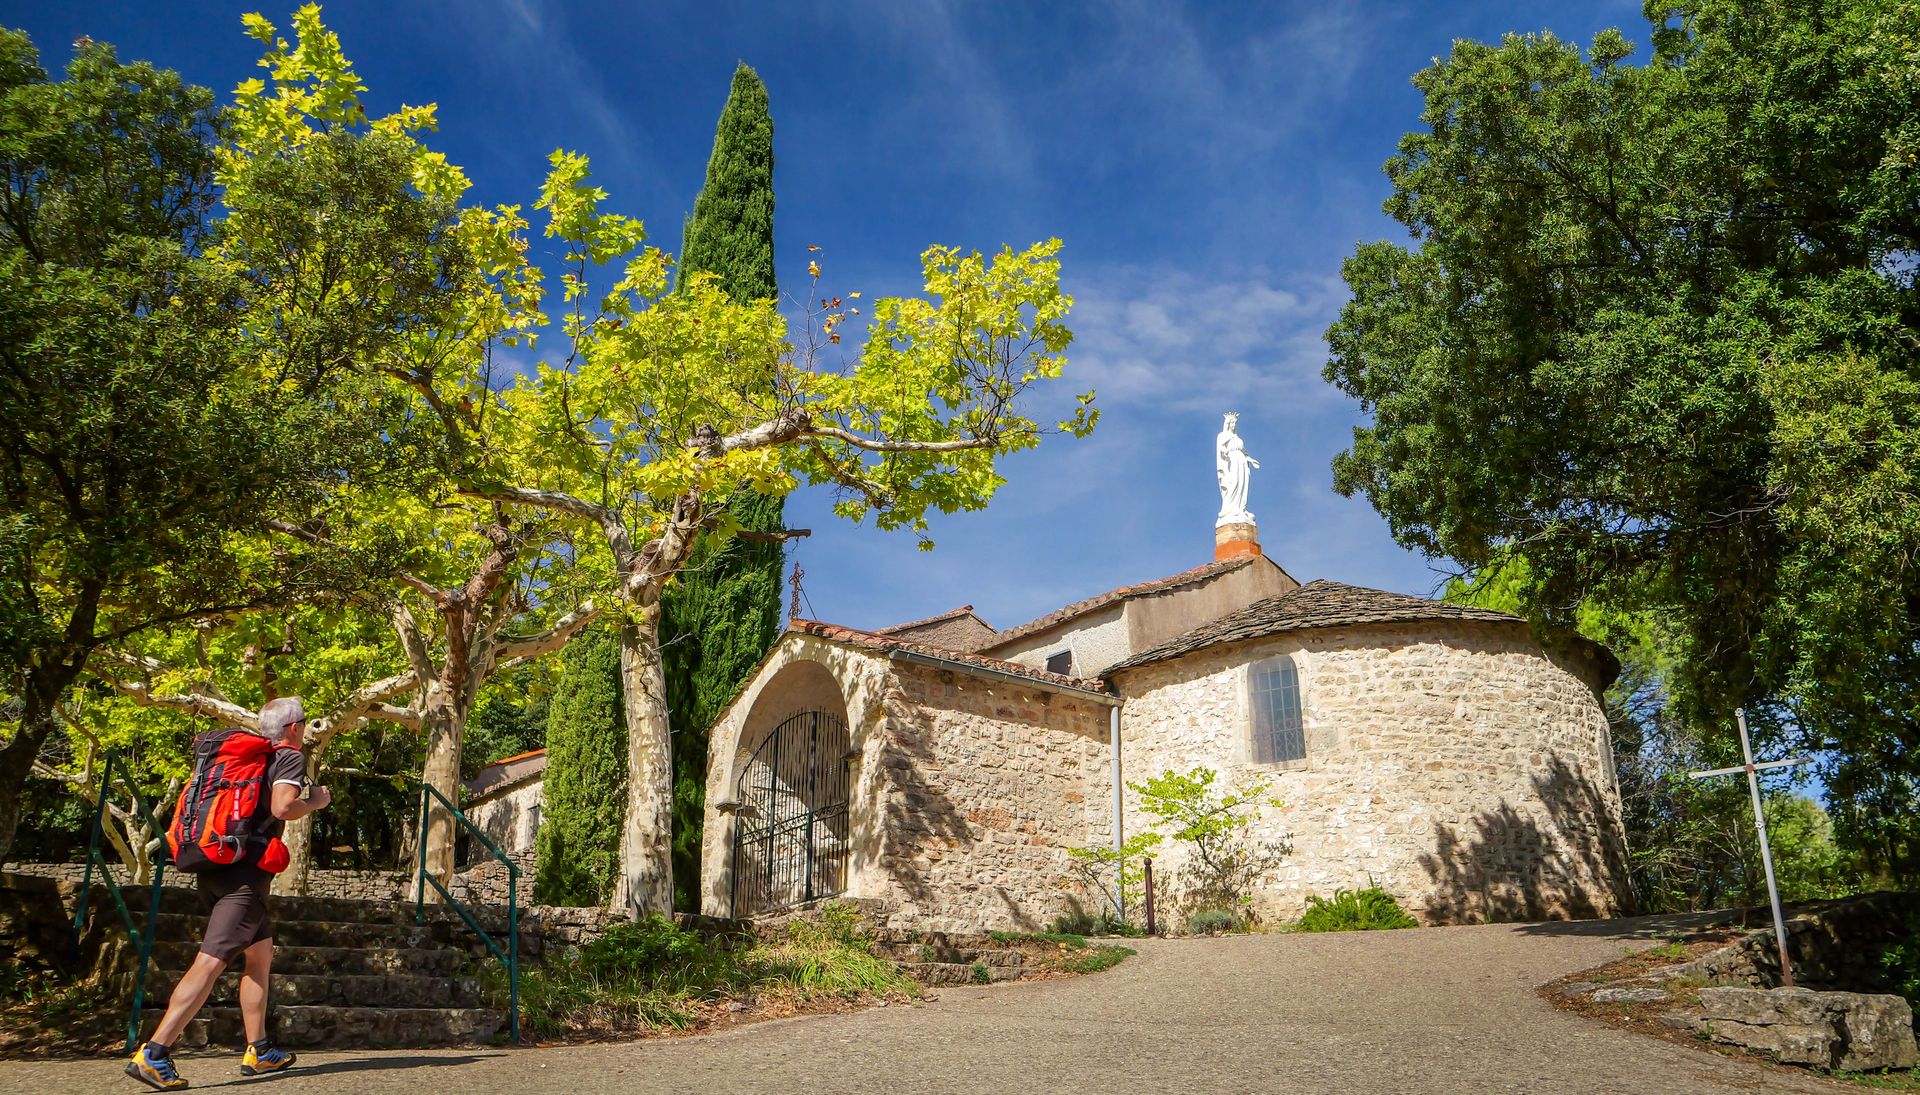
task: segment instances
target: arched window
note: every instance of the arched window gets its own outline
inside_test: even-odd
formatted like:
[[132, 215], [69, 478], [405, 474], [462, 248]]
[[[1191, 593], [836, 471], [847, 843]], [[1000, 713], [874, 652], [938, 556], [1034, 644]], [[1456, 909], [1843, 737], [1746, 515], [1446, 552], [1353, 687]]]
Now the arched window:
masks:
[[1299, 683], [1295, 665], [1289, 656], [1279, 655], [1257, 663], [1250, 669], [1250, 685], [1253, 720], [1253, 755], [1255, 763], [1275, 763], [1305, 759], [1306, 754]]

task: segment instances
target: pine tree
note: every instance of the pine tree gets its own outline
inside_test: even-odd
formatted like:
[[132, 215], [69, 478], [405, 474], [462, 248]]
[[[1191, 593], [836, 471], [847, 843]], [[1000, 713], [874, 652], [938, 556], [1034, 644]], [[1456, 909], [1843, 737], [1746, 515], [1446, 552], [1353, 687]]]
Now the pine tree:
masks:
[[568, 906], [598, 906], [609, 901], [618, 868], [623, 817], [627, 743], [623, 711], [619, 641], [609, 629], [598, 627], [574, 639], [564, 650], [564, 669], [551, 701], [547, 727], [547, 765], [544, 777], [543, 819], [538, 831], [534, 892], [537, 903]]
[[[683, 574], [663, 595], [661, 641], [671, 719], [673, 776], [672, 845], [676, 908], [697, 912], [709, 725], [779, 635], [784, 554], [779, 543], [731, 541], [700, 543]], [[765, 86], [750, 67], [740, 64], [719, 121], [704, 185], [685, 228], [679, 269], [682, 283], [694, 272], [714, 273], [729, 295], [740, 301], [777, 296], [772, 229], [774, 212], [772, 126]], [[743, 492], [727, 499], [728, 510], [747, 530], [774, 531], [784, 528], [784, 500]]]

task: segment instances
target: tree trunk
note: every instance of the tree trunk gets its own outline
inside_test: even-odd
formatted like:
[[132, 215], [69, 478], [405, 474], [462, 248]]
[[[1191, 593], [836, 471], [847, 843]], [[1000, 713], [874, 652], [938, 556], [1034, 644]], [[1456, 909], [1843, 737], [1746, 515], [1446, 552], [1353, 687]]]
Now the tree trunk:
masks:
[[288, 867], [273, 879], [272, 893], [282, 896], [304, 896], [308, 891], [312, 866], [312, 843], [314, 819], [311, 814], [286, 823], [282, 835], [289, 857]]
[[[436, 686], [429, 693], [423, 715], [427, 746], [422, 780], [456, 806], [459, 802], [462, 735], [467, 711], [451, 691]], [[425, 865], [431, 876], [450, 888], [456, 867], [455, 856], [456, 822], [451, 812], [437, 800], [429, 799], [426, 828], [421, 838], [426, 842]], [[426, 900], [437, 903], [444, 899], [429, 885], [425, 887]]]
[[56, 729], [55, 706], [79, 673], [79, 665], [56, 662], [49, 667], [28, 671], [22, 696], [23, 711], [13, 738], [0, 751], [0, 863], [9, 857], [18, 826], [24, 785], [42, 746]]
[[621, 633], [621, 673], [628, 742], [628, 793], [619, 870], [611, 907], [635, 917], [650, 913], [671, 914], [673, 893], [671, 851], [671, 772], [669, 715], [658, 641], [659, 608], [657, 603], [646, 607]]
[[[308, 893], [313, 860], [312, 851], [314, 817], [310, 814], [285, 823], [282, 839], [289, 853], [289, 866], [273, 880], [272, 891], [276, 896], [303, 896]], [[332, 723], [326, 723], [323, 733], [307, 745], [305, 756], [306, 771], [305, 775], [308, 787], [314, 786], [317, 780], [321, 756], [332, 740]]]

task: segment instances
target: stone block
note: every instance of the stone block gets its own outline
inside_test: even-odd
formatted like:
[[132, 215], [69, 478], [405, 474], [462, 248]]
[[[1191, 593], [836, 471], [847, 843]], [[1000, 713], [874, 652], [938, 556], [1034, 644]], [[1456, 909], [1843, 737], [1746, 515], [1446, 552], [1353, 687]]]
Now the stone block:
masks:
[[1911, 1007], [1903, 998], [1894, 995], [1815, 991], [1799, 988], [1762, 989], [1740, 988], [1709, 988], [1701, 990], [1702, 1027], [1718, 1040], [1774, 1053], [1782, 1060], [1848, 1071], [1911, 1067], [1917, 1062]]

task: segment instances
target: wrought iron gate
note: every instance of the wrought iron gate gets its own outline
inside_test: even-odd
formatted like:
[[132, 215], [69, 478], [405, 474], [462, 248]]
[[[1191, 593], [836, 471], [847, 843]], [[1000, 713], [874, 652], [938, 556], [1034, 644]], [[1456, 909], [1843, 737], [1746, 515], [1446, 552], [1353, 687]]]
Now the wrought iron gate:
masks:
[[820, 710], [793, 715], [771, 732], [749, 760], [736, 783], [737, 810], [733, 848], [730, 916], [749, 917], [842, 892], [846, 889], [849, 858], [848, 799], [850, 740], [848, 729], [838, 718]]

